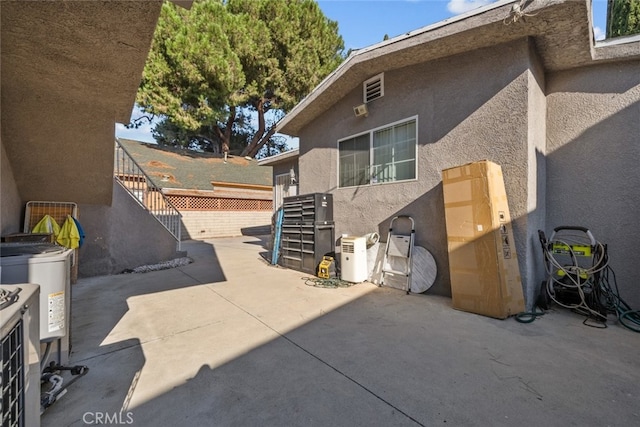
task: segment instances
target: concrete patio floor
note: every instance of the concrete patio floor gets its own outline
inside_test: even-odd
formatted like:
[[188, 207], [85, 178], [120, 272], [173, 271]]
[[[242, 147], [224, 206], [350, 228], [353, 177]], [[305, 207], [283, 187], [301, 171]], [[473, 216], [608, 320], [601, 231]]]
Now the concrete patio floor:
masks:
[[67, 394], [43, 413], [41, 425], [51, 427], [91, 425], [190, 426], [409, 426], [413, 425], [494, 426], [506, 425], [585, 426], [640, 425], [640, 335], [611, 322], [606, 330], [583, 326], [583, 317], [558, 308], [528, 325], [509, 319], [502, 321], [452, 309], [448, 298], [425, 294], [409, 296], [398, 290], [363, 283], [347, 288], [329, 289], [306, 286], [303, 273], [269, 265], [262, 259], [263, 241], [255, 237], [234, 238], [184, 242], [183, 247], [195, 262], [183, 267], [140, 274], [128, 274], [81, 279], [73, 287], [71, 364], [87, 365], [90, 371], [69, 387]]

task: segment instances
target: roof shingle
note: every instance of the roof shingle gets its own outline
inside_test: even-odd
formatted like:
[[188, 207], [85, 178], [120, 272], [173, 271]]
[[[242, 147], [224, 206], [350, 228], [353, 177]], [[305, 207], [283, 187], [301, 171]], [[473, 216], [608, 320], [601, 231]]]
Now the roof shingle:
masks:
[[212, 181], [243, 184], [272, 185], [272, 168], [268, 166], [259, 166], [257, 160], [233, 156], [229, 156], [226, 164], [221, 156], [210, 153], [199, 153], [191, 150], [170, 148], [128, 139], [118, 139], [124, 148], [160, 188], [175, 188], [197, 190], [213, 190]]

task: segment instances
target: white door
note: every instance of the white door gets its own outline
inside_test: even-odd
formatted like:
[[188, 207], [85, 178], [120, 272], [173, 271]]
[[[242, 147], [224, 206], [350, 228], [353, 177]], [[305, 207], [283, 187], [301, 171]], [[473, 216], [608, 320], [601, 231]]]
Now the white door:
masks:
[[276, 175], [276, 183], [274, 189], [274, 208], [275, 210], [279, 209], [282, 205], [284, 196], [285, 197], [293, 196], [297, 195], [297, 184], [291, 184], [291, 177], [290, 173], [285, 173], [287, 174]]

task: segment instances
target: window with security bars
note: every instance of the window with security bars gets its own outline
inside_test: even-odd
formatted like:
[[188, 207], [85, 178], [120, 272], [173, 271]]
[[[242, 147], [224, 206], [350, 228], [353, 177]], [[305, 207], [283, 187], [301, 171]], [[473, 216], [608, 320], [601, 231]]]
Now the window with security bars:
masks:
[[188, 210], [193, 211], [273, 211], [273, 202], [269, 200], [231, 198], [202, 197], [196, 196], [168, 195], [167, 197], [174, 206], [179, 210], [184, 211]]
[[338, 142], [339, 158], [339, 187], [348, 187], [411, 180], [416, 178], [417, 160], [417, 117], [376, 129]]
[[363, 84], [363, 102], [367, 103], [374, 100], [384, 96], [384, 73], [381, 73], [367, 80]]
[[2, 339], [1, 343], [2, 361], [0, 382], [1, 386], [1, 398], [0, 403], [1, 421], [0, 425], [10, 427], [23, 426], [25, 417], [24, 410], [24, 372], [23, 323], [21, 318]]

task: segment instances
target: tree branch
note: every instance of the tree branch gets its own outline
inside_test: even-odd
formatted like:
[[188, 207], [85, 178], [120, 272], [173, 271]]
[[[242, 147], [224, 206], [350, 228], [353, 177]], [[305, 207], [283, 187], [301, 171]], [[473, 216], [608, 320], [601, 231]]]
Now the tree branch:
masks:
[[155, 118], [155, 117], [154, 113], [150, 115], [142, 115], [133, 120], [129, 123], [124, 126], [128, 129], [137, 129], [142, 125], [142, 121], [146, 120], [148, 123], [152, 123]]
[[274, 124], [261, 139], [257, 142], [256, 143], [252, 149], [247, 152], [246, 156], [255, 157], [262, 147], [269, 141], [271, 137], [275, 134], [276, 128], [275, 124]]

